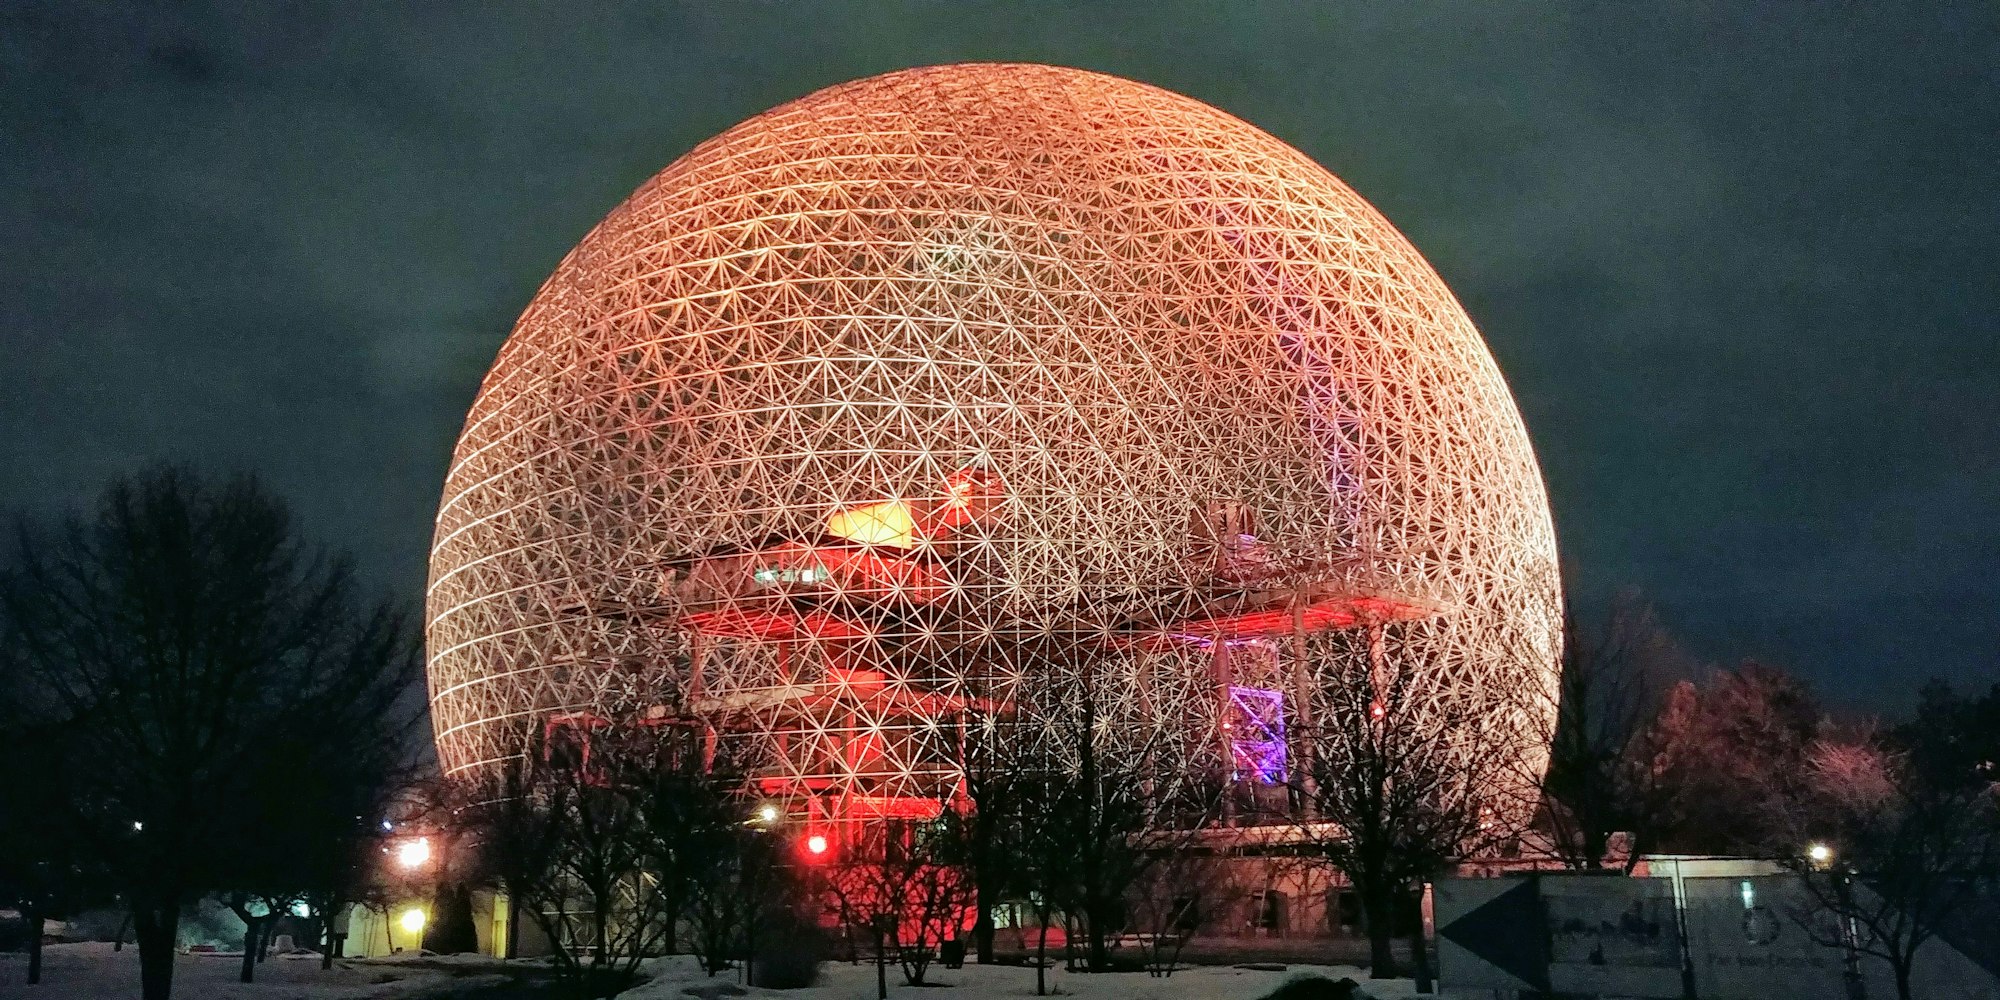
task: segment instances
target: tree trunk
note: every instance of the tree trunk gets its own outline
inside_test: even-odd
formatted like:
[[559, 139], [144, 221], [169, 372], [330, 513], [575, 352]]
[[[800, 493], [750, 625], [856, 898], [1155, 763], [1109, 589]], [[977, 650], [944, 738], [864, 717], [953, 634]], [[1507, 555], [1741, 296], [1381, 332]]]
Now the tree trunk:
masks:
[[1911, 988], [1911, 960], [1893, 963], [1895, 983], [1899, 1000], [1913, 1000]]
[[1045, 973], [1048, 966], [1047, 957], [1047, 940], [1050, 914], [1045, 912], [1040, 916], [1037, 949], [1037, 996], [1046, 995]]
[[254, 971], [261, 942], [261, 934], [262, 918], [247, 918], [243, 941], [243, 953], [239, 981], [243, 983], [254, 983]]
[[1360, 893], [1367, 932], [1370, 940], [1370, 979], [1395, 978], [1397, 970], [1393, 952], [1394, 920], [1393, 908], [1394, 894], [1379, 889], [1364, 886]]
[[1429, 994], [1434, 992], [1429, 966], [1429, 959], [1425, 931], [1420, 912], [1416, 931], [1412, 939], [1412, 960], [1415, 992], [1422, 994]]
[[327, 902], [317, 915], [318, 934], [316, 940], [323, 942], [322, 947], [321, 970], [326, 971], [331, 969], [335, 951], [335, 917], [343, 905], [336, 896], [329, 895], [322, 898]]
[[1582, 837], [1582, 869], [1588, 871], [1602, 870], [1604, 858], [1608, 851], [1608, 836], [1593, 824], [1591, 828], [1585, 831]]
[[679, 918], [685, 906], [678, 891], [663, 891], [661, 894], [664, 911], [664, 934], [661, 944], [664, 955], [679, 955]]
[[518, 956], [519, 927], [522, 914], [519, 896], [510, 890], [507, 894], [508, 918], [504, 959], [512, 959]]
[[973, 930], [976, 952], [976, 961], [983, 965], [993, 964], [995, 960], [994, 938], [995, 930], [992, 913], [997, 893], [991, 883], [996, 880], [990, 877], [980, 879], [975, 889], [975, 904], [978, 910]]
[[175, 948], [180, 910], [178, 902], [163, 905], [139, 904], [134, 906], [134, 926], [136, 943], [140, 953], [142, 1000], [171, 1000]]
[[28, 985], [40, 984], [42, 967], [43, 949], [44, 917], [41, 911], [35, 908], [24, 908], [23, 917], [26, 925], [28, 954], [28, 965], [26, 981]]
[[877, 977], [878, 981], [878, 1000], [887, 1000], [888, 994], [886, 983], [886, 947], [882, 928], [878, 923], [875, 928]]
[[127, 936], [131, 929], [132, 917], [129, 908], [121, 918], [121, 923], [114, 937], [114, 952], [121, 952]]

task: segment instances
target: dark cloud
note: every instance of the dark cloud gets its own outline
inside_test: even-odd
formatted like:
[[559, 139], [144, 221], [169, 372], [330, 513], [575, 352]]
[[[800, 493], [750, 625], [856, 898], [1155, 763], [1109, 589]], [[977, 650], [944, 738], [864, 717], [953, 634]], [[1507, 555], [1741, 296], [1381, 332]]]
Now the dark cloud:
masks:
[[1630, 583], [1651, 592], [1702, 654], [1763, 657], [1801, 669], [1844, 702], [1898, 701], [1919, 676], [1994, 680], [2000, 613], [1987, 591], [2000, 555], [2000, 235], [2000, 27], [1986, 3], [1931, 5], [1662, 5], [938, 4], [25, 6], [0, 14], [0, 205], [9, 226], [0, 266], [0, 503], [40, 512], [79, 500], [105, 478], [161, 455], [258, 469], [392, 587], [420, 591], [430, 518], [463, 411], [516, 313], [565, 251], [630, 189], [700, 140], [767, 106], [841, 80], [909, 65], [970, 59], [1027, 59], [1083, 66], [1146, 80], [1210, 101], [1300, 146], [1378, 204], [1430, 257], [1478, 319], [1517, 392], [1544, 463], [1575, 590], [1589, 598]]

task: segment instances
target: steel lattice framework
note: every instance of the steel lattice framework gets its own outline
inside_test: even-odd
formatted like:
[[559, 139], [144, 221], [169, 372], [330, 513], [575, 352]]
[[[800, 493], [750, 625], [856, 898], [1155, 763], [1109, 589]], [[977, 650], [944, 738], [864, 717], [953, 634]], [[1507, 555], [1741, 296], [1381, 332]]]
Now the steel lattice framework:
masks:
[[690, 727], [784, 794], [839, 800], [842, 815], [900, 816], [948, 794], [968, 726], [1003, 723], [1029, 741], [1084, 687], [1107, 700], [1104, 724], [1192, 767], [1227, 767], [1244, 780], [1282, 780], [1287, 734], [1309, 716], [1340, 637], [1392, 626], [1427, 699], [1474, 699], [1509, 731], [1538, 733], [1552, 717], [1560, 614], [1554, 538], [1539, 470], [1507, 387], [1468, 316], [1415, 248], [1363, 199], [1295, 149], [1189, 97], [1109, 76], [1047, 66], [976, 64], [908, 70], [830, 88], [760, 115], [703, 144], [645, 184], [574, 248], [528, 307], [485, 380], [459, 441], [437, 523], [429, 593], [429, 676], [438, 747], [446, 771], [468, 776], [555, 730], [629, 718]]

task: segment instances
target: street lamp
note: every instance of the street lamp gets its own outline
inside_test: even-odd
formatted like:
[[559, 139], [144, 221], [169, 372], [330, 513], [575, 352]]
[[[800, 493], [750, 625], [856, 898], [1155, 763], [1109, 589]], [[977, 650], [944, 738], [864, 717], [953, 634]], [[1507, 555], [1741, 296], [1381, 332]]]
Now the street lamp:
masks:
[[396, 857], [399, 866], [406, 869], [415, 869], [426, 865], [432, 857], [432, 852], [426, 836], [403, 841], [397, 846]]
[[1827, 845], [1820, 842], [1814, 842], [1807, 847], [1807, 857], [1814, 866], [1822, 868], [1826, 867], [1833, 858], [1833, 850]]

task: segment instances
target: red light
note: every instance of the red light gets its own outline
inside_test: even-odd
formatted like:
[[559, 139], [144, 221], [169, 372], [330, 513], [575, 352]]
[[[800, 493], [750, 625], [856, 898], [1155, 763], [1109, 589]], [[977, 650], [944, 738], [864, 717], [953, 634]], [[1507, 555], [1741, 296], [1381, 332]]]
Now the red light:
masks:
[[815, 855], [824, 854], [828, 848], [828, 841], [824, 836], [815, 834], [807, 838], [806, 847], [809, 852]]

